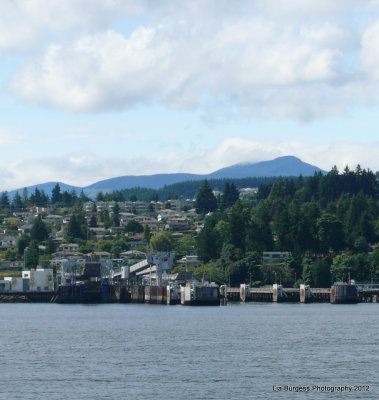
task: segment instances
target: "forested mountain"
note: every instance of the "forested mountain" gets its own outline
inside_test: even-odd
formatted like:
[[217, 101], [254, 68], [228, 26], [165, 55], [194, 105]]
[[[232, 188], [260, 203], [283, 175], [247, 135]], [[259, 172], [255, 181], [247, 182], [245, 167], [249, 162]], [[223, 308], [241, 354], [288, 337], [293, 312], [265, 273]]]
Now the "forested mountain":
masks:
[[92, 196], [100, 191], [106, 193], [110, 193], [115, 190], [120, 190], [137, 187], [141, 187], [151, 189], [159, 189], [166, 185], [170, 185], [179, 182], [205, 179], [202, 175], [179, 173], [175, 174], [162, 174], [138, 176], [126, 176], [109, 179], [97, 182], [84, 188], [85, 193]]
[[223, 168], [208, 175], [207, 179], [218, 178], [235, 178], [256, 177], [295, 176], [299, 176], [300, 174], [304, 176], [310, 176], [317, 172], [326, 172], [321, 170], [321, 169], [310, 164], [305, 163], [296, 157], [290, 156], [283, 156], [285, 157], [280, 157], [273, 160], [254, 163], [246, 163], [234, 165], [229, 167]]
[[[178, 198], [183, 199], [193, 199], [196, 195], [200, 186], [202, 185], [203, 181], [187, 181], [165, 186], [160, 189], [152, 189], [137, 187], [109, 193], [103, 194], [103, 200], [107, 200], [126, 201], [133, 197], [142, 201], [148, 201], [152, 200], [157, 201], [165, 201], [169, 199], [174, 199]], [[223, 191], [226, 183], [233, 183], [238, 188], [257, 188], [263, 185], [268, 185], [278, 181], [288, 179], [296, 181], [297, 177], [262, 177], [258, 178], [253, 178], [231, 179], [224, 178], [220, 179], [209, 179], [208, 182], [214, 191]]]
[[[108, 193], [137, 187], [151, 189], [159, 189], [167, 186], [186, 181], [201, 181], [205, 179], [214, 179], [223, 178], [232, 179], [236, 178], [257, 177], [290, 176], [309, 176], [316, 172], [321, 172], [320, 168], [308, 164], [293, 156], [286, 156], [277, 158], [273, 160], [255, 163], [249, 163], [239, 164], [218, 170], [209, 174], [190, 174], [184, 173], [162, 174], [135, 176], [125, 176], [108, 179], [97, 182], [85, 187], [76, 187], [59, 182], [63, 192], [64, 190], [70, 191], [74, 190], [78, 193], [82, 191], [88, 196], [94, 198], [98, 192]], [[32, 186], [27, 188], [29, 193], [33, 193], [37, 187], [39, 191], [44, 191], [49, 197], [56, 181]], [[16, 192], [22, 193], [23, 188], [9, 192], [8, 194], [11, 200]]]

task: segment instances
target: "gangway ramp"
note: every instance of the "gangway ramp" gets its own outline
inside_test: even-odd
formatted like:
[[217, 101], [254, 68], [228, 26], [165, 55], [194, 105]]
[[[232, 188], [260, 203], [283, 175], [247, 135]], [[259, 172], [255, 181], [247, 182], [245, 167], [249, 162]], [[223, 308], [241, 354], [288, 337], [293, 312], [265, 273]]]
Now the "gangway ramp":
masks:
[[150, 273], [157, 272], [157, 266], [155, 265], [153, 266], [148, 266], [148, 268], [143, 269], [136, 273], [137, 276], [145, 275]]
[[142, 270], [146, 269], [149, 264], [149, 263], [146, 259], [141, 261], [136, 264], [132, 265], [129, 270], [129, 273], [132, 274], [136, 274]]

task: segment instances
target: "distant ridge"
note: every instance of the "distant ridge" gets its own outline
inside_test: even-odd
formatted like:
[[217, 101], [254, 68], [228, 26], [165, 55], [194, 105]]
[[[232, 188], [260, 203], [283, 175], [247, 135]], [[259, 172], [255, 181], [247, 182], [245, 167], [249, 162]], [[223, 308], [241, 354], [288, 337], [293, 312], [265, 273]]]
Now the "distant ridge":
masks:
[[[80, 194], [82, 188], [66, 184], [62, 182], [47, 182], [47, 183], [33, 185], [26, 187], [29, 196], [33, 193], [37, 187], [41, 192], [43, 190], [47, 195], [51, 196], [51, 192], [54, 187], [57, 183], [60, 185], [61, 191], [61, 192], [66, 191], [70, 191], [75, 190], [77, 194]], [[20, 188], [15, 190], [11, 191], [8, 192], [9, 198], [13, 198], [14, 194], [17, 192], [22, 196], [24, 188]]]
[[112, 178], [97, 182], [84, 188], [84, 192], [95, 190], [97, 192], [101, 191], [106, 192], [110, 192], [114, 190], [125, 189], [136, 187], [140, 187], [158, 189], [164, 186], [184, 181], [204, 179], [204, 175], [200, 175], [183, 173], [175, 173], [171, 174], [153, 174], [155, 175], [125, 176]]
[[229, 167], [223, 168], [210, 174], [209, 177], [214, 178], [227, 178], [231, 177], [235, 178], [256, 177], [289, 176], [298, 176], [301, 174], [304, 176], [309, 176], [320, 171], [326, 173], [319, 168], [304, 162], [298, 158], [293, 156], [283, 156], [273, 160], [254, 163], [243, 163], [234, 165]]
[[[196, 180], [226, 178], [268, 177], [279, 176], [309, 176], [317, 172], [327, 173], [317, 167], [302, 161], [298, 158], [293, 156], [284, 156], [272, 160], [253, 163], [242, 163], [223, 168], [209, 174], [199, 174], [179, 173], [165, 174], [143, 175], [138, 176], [132, 175], [117, 177], [99, 181], [85, 187], [78, 187], [59, 182], [50, 182], [27, 187], [29, 195], [34, 192], [35, 188], [42, 190], [51, 197], [51, 192], [56, 183], [59, 183], [62, 192], [66, 190], [70, 191], [75, 190], [78, 194], [83, 190], [86, 195], [91, 197], [95, 196], [98, 192], [108, 193], [116, 190], [129, 189], [135, 187], [140, 187], [154, 189], [158, 189], [168, 185], [185, 181]], [[22, 195], [23, 187], [9, 192], [9, 197], [12, 199], [17, 190]]]

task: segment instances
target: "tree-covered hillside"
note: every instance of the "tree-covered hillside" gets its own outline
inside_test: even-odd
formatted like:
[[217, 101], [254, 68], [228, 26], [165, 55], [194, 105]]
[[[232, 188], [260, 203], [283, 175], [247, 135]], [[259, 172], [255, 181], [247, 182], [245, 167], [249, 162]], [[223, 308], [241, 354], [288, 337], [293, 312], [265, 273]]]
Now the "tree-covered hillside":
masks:
[[[141, 201], [165, 201], [169, 199], [193, 199], [196, 195], [203, 182], [204, 181], [187, 181], [165, 186], [159, 190], [138, 187], [119, 191], [115, 191], [111, 193], [101, 193], [100, 196], [102, 200], [128, 201], [132, 196]], [[238, 188], [244, 188], [248, 187], [253, 188], [257, 188], [262, 185], [269, 185], [277, 181], [289, 179], [296, 181], [297, 177], [290, 177], [286, 178], [282, 177], [259, 177], [261, 178], [224, 179], [209, 179], [208, 182], [212, 189], [218, 191], [223, 191], [226, 183], [233, 183]], [[99, 199], [99, 192], [96, 198]]]
[[[330, 286], [331, 281], [340, 279], [346, 280], [349, 274], [358, 281], [375, 279], [379, 279], [378, 248], [370, 255], [371, 245], [378, 241], [379, 229], [379, 220], [378, 185], [375, 175], [371, 171], [363, 170], [358, 166], [354, 172], [347, 168], [340, 174], [335, 167], [326, 175], [317, 172], [313, 177], [296, 181], [288, 179], [261, 186], [258, 195], [259, 201], [255, 203], [239, 200], [229, 209], [219, 208], [215, 213], [206, 217], [204, 227], [197, 240], [198, 255], [219, 278], [237, 285], [242, 282], [271, 283], [280, 276], [284, 284], [292, 286], [296, 281], [309, 283], [313, 286]], [[264, 251], [288, 251], [292, 254], [280, 268], [262, 265], [260, 254]]]

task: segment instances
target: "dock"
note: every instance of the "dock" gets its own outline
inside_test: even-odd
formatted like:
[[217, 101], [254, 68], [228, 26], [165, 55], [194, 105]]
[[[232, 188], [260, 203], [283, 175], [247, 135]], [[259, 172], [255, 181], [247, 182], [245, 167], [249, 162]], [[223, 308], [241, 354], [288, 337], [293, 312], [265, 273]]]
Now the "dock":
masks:
[[252, 288], [245, 284], [241, 284], [239, 288], [226, 288], [227, 298], [230, 301], [255, 302], [299, 302], [303, 303], [324, 302], [330, 302], [330, 295], [331, 289], [327, 288], [311, 288], [307, 285], [302, 285], [298, 288], [284, 288], [280, 285], [276, 284], [269, 286], [257, 288]]
[[330, 303], [335, 304], [358, 303], [379, 303], [379, 288], [374, 288], [342, 289], [342, 285], [336, 285], [329, 288], [312, 288], [307, 285], [302, 285], [298, 288], [284, 288], [280, 285], [252, 288], [245, 284], [241, 284], [240, 287], [214, 286], [212, 290], [206, 286], [202, 287], [199, 283], [194, 285], [190, 283], [187, 289], [187, 294], [184, 286], [170, 284], [161, 286], [136, 284], [131, 287], [117, 283], [113, 284], [103, 284], [91, 282], [89, 286], [81, 284], [60, 286], [54, 291], [38, 292], [34, 291], [22, 292], [0, 292], [0, 303], [18, 303], [22, 302], [29, 303], [33, 302], [58, 303], [139, 303], [172, 305], [176, 304], [191, 305], [201, 304], [208, 305], [224, 305], [230, 302], [240, 302], [244, 303], [251, 302], [298, 303]]

